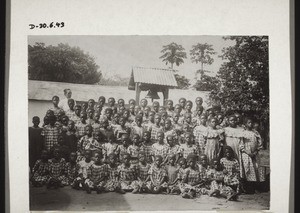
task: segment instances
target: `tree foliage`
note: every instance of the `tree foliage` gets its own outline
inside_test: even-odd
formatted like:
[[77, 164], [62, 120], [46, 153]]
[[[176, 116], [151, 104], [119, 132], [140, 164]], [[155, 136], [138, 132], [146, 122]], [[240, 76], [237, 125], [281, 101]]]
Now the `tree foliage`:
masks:
[[169, 44], [164, 46], [161, 52], [163, 55], [159, 58], [164, 60], [161, 60], [167, 64], [171, 64], [171, 69], [173, 69], [173, 65], [179, 66], [180, 64], [184, 63], [184, 59], [187, 58], [185, 50], [182, 46], [173, 42]]
[[77, 83], [94, 84], [100, 81], [102, 75], [98, 65], [95, 62], [94, 58], [87, 53], [85, 53], [78, 47], [71, 47], [67, 44], [63, 44], [61, 43], [56, 46], [47, 46], [43, 43], [36, 43], [33, 45], [28, 45], [28, 65], [29, 79], [34, 80], [54, 81], [61, 82]]
[[177, 74], [174, 75], [178, 85], [179, 90], [180, 89], [185, 89], [189, 88], [190, 84], [188, 79], [184, 76]]
[[190, 49], [191, 61], [194, 63], [200, 63], [201, 65], [201, 70], [198, 70], [197, 72], [203, 75], [204, 73], [203, 66], [204, 64], [211, 65], [214, 61], [214, 60], [211, 56], [215, 54], [217, 54], [216, 53], [213, 48], [212, 45], [206, 43], [204, 44], [198, 43], [195, 45], [193, 45], [191, 51]]
[[209, 76], [205, 74], [202, 74], [201, 79], [196, 81], [195, 85], [193, 87], [198, 91], [209, 91], [216, 90], [219, 86], [219, 82], [217, 78], [215, 77]]
[[128, 86], [128, 83], [130, 78], [128, 77], [120, 77], [122, 76], [115, 74], [117, 75], [110, 76], [112, 77], [107, 76], [107, 77], [105, 76], [104, 75], [99, 83], [100, 85], [111, 86]]
[[235, 45], [223, 48], [221, 57], [225, 61], [218, 72], [217, 77], [219, 80], [221, 86], [212, 91], [210, 95], [212, 101], [220, 103], [225, 109], [256, 112], [254, 113], [267, 124], [269, 117], [269, 71], [268, 48], [268, 36], [231, 36], [223, 38], [235, 41]]
[[177, 82], [178, 86], [177, 88], [182, 89], [187, 89], [190, 85], [189, 80], [184, 76], [180, 75], [176, 73], [177, 71], [173, 69], [174, 63], [177, 67], [178, 66], [183, 63], [184, 63], [184, 59], [188, 57], [187, 56], [185, 50], [182, 46], [173, 42], [169, 44], [164, 46], [161, 52], [163, 55], [159, 57], [164, 62], [167, 64], [171, 64], [171, 69], [173, 70], [175, 78]]

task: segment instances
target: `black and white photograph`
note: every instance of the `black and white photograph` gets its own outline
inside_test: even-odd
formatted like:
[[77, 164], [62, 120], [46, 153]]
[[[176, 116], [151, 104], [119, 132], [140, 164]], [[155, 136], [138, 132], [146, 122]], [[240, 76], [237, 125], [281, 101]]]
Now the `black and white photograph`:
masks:
[[270, 210], [270, 149], [272, 145], [270, 135], [269, 35], [224, 35], [28, 35], [28, 139], [29, 207], [31, 211], [165, 211], [250, 210]]

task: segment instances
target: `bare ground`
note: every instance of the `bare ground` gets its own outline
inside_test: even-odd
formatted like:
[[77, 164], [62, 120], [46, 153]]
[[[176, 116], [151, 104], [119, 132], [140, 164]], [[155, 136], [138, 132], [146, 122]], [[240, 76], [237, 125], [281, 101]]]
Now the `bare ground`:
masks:
[[97, 194], [93, 191], [91, 195], [83, 191], [77, 191], [68, 187], [58, 189], [34, 188], [30, 187], [30, 209], [38, 211], [43, 210], [85, 211], [135, 211], [180, 210], [265, 210], [269, 209], [270, 192], [250, 195], [240, 195], [238, 201], [226, 201], [225, 199], [210, 197], [204, 195], [196, 199], [184, 199], [177, 195], [166, 195], [162, 194], [158, 195], [148, 194], [134, 194], [128, 193], [124, 195], [113, 193], [109, 193]]

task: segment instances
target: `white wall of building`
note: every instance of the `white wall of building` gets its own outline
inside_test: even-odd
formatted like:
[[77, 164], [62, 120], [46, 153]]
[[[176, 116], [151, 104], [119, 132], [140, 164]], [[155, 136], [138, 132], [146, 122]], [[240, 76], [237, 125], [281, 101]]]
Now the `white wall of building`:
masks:
[[[28, 119], [28, 123], [31, 127], [32, 123], [32, 116], [39, 116], [41, 120], [41, 124], [43, 123], [43, 119], [46, 113], [46, 111], [52, 107], [52, 100], [41, 100], [29, 99], [28, 104], [29, 104], [28, 109], [29, 116]], [[206, 102], [208, 99], [208, 92], [197, 91], [193, 90], [185, 90], [171, 89], [169, 92], [169, 99], [174, 100], [174, 105], [178, 102], [181, 97], [183, 97], [194, 102], [197, 96], [202, 97], [204, 101], [203, 106], [205, 107], [207, 106]], [[135, 91], [130, 90], [126, 87], [115, 87], [109, 90], [103, 86], [98, 87], [104, 87], [99, 96], [102, 95], [107, 99], [110, 97], [115, 97], [116, 101], [120, 98], [124, 99], [127, 105], [130, 98], [135, 99]], [[98, 97], [93, 97], [89, 97], [89, 94], [93, 94], [88, 90], [79, 92], [85, 92], [86, 96], [84, 102], [91, 98], [94, 98], [97, 103]], [[158, 93], [160, 99], [154, 101], [158, 101], [162, 106], [163, 102], [163, 97], [162, 93]], [[147, 91], [142, 91], [141, 93], [140, 100], [147, 95]], [[83, 101], [76, 99], [76, 91], [75, 93], [72, 87], [73, 94], [73, 98], [74, 97], [76, 101]], [[148, 99], [149, 105], [152, 103], [150, 99]], [[57, 95], [56, 93], [52, 96]], [[58, 96], [62, 96], [61, 94]]]

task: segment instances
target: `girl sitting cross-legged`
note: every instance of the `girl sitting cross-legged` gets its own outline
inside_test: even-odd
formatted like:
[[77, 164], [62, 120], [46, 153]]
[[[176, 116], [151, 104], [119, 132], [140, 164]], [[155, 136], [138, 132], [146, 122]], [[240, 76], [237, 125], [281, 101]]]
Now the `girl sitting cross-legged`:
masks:
[[222, 197], [226, 198], [228, 200], [236, 200], [237, 198], [237, 193], [231, 187], [224, 184], [224, 177], [225, 175], [219, 162], [218, 159], [213, 159], [211, 163], [211, 167], [208, 169], [207, 174], [207, 178], [209, 179], [210, 183], [210, 189], [208, 192], [209, 196]]
[[48, 158], [48, 154], [47, 150], [42, 150], [41, 154], [41, 158], [38, 160], [36, 162], [32, 170], [32, 175], [31, 179], [32, 185], [36, 187], [40, 187], [46, 184], [48, 180], [49, 176], [49, 169]]
[[155, 194], [157, 194], [167, 189], [167, 172], [164, 166], [162, 166], [162, 160], [163, 160], [162, 156], [158, 155], [156, 155], [154, 159], [155, 159], [153, 164], [150, 168], [148, 173], [151, 181], [147, 182], [149, 191]]
[[127, 192], [137, 193], [139, 188], [138, 186], [137, 175], [136, 167], [130, 163], [130, 155], [126, 153], [126, 154], [123, 155], [122, 159], [122, 163], [118, 168], [120, 185], [122, 191]]
[[204, 183], [204, 181], [201, 176], [201, 174], [197, 165], [196, 164], [197, 157], [196, 155], [191, 153], [191, 154], [188, 155], [187, 160], [188, 167], [185, 171], [184, 175], [183, 176], [183, 183], [181, 187], [181, 194], [183, 198], [187, 198], [191, 199], [196, 197], [196, 193], [201, 191], [201, 187]]
[[108, 171], [108, 169], [107, 164], [103, 164], [102, 159], [102, 153], [100, 152], [96, 152], [94, 156], [95, 163], [90, 166], [87, 170], [87, 177], [84, 183], [85, 183], [85, 189], [88, 194], [90, 194], [92, 190], [95, 190], [97, 193], [98, 194], [104, 191], [104, 186], [107, 179]]

